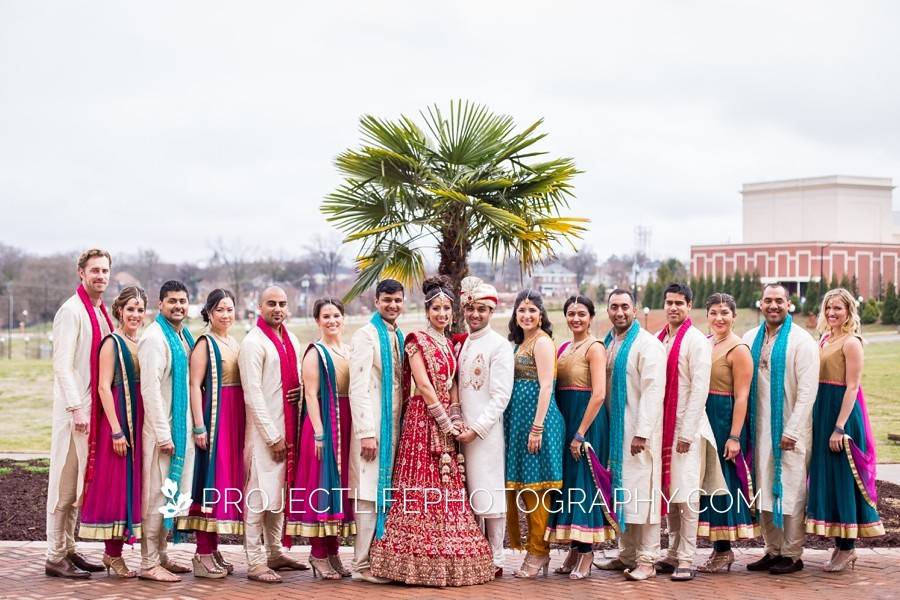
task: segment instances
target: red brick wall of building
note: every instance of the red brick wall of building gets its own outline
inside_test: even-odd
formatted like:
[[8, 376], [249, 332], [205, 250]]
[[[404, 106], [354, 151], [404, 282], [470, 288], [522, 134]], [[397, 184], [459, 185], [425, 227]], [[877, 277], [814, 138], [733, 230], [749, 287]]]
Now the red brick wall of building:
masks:
[[803, 283], [823, 277], [827, 282], [834, 278], [840, 279], [845, 275], [849, 278], [856, 276], [860, 294], [867, 298], [879, 294], [879, 286], [883, 287], [892, 282], [900, 281], [900, 244], [860, 244], [817, 242], [798, 243], [760, 244], [738, 244], [691, 247], [691, 275], [698, 277], [712, 276], [720, 279], [736, 272], [757, 272], [764, 282], [775, 281]]

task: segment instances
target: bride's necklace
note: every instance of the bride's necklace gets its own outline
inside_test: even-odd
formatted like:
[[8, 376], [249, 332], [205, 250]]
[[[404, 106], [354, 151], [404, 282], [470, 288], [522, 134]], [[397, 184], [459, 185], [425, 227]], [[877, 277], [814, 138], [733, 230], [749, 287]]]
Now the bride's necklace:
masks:
[[443, 333], [436, 330], [433, 326], [429, 324], [424, 331], [435, 343], [438, 348], [450, 371], [450, 375], [447, 384], [448, 390], [452, 384], [456, 364], [452, 359], [448, 339]]

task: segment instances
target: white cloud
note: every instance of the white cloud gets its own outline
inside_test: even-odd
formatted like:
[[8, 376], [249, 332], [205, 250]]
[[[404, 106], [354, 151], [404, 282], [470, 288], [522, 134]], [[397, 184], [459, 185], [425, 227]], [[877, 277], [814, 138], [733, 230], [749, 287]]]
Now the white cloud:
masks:
[[47, 3], [6, 1], [0, 7], [0, 195], [3, 199], [4, 241], [42, 253], [100, 243], [120, 252], [151, 246], [167, 259], [202, 259], [208, 255], [208, 241], [220, 237], [271, 250], [297, 251], [314, 233], [328, 228], [316, 205], [339, 180], [330, 162], [339, 151], [358, 142], [357, 119], [364, 112], [393, 117], [462, 96], [512, 114], [521, 126], [543, 116], [547, 151], [576, 158], [581, 169], [573, 211], [595, 220], [588, 241], [601, 254], [631, 252], [635, 224], [652, 225], [655, 252], [687, 256], [688, 245], [740, 239], [740, 186], [742, 182], [837, 173], [893, 176], [900, 157], [899, 81], [900, 45], [892, 31], [900, 11], [892, 2], [697, 2], [589, 3], [564, 2], [356, 3]]

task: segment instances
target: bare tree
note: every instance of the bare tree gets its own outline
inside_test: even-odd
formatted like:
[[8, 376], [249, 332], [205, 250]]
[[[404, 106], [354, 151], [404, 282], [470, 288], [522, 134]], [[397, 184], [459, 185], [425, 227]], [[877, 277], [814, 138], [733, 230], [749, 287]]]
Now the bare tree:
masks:
[[26, 257], [26, 253], [21, 249], [16, 247], [0, 243], [0, 294], [5, 293], [5, 286], [10, 282], [16, 279], [19, 275]]
[[341, 251], [342, 244], [339, 236], [326, 236], [318, 233], [313, 239], [313, 243], [307, 246], [310, 256], [315, 267], [322, 275], [325, 281], [326, 293], [330, 295], [334, 293], [334, 289], [338, 271], [343, 263], [343, 257]]
[[247, 284], [251, 278], [253, 259], [256, 252], [253, 248], [248, 247], [237, 241], [225, 242], [221, 237], [210, 244], [210, 248], [213, 253], [211, 260], [211, 265], [221, 266], [225, 273], [225, 278], [239, 305], [244, 306], [243, 296], [246, 292]]
[[562, 265], [571, 271], [575, 273], [578, 289], [583, 294], [586, 290], [586, 278], [594, 274], [597, 264], [597, 257], [595, 253], [586, 243], [576, 253], [561, 260]]

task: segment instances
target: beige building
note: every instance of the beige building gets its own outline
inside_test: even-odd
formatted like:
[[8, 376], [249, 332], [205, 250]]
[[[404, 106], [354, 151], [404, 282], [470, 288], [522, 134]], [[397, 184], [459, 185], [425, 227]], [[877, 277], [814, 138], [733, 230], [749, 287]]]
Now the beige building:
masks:
[[895, 221], [892, 205], [892, 180], [887, 178], [834, 175], [829, 176], [744, 184], [742, 189], [743, 203], [743, 244], [749, 244], [815, 241], [878, 244], [900, 244], [900, 228]]
[[809, 282], [847, 277], [856, 279], [860, 295], [881, 297], [887, 283], [900, 281], [900, 214], [892, 209], [892, 179], [885, 178], [834, 175], [790, 180], [744, 184], [742, 189], [743, 205], [743, 242], [738, 244], [716, 244], [691, 247], [691, 272], [693, 276], [720, 279], [735, 273], [756, 273], [764, 283], [777, 281], [787, 284], [791, 291], [802, 296]]

